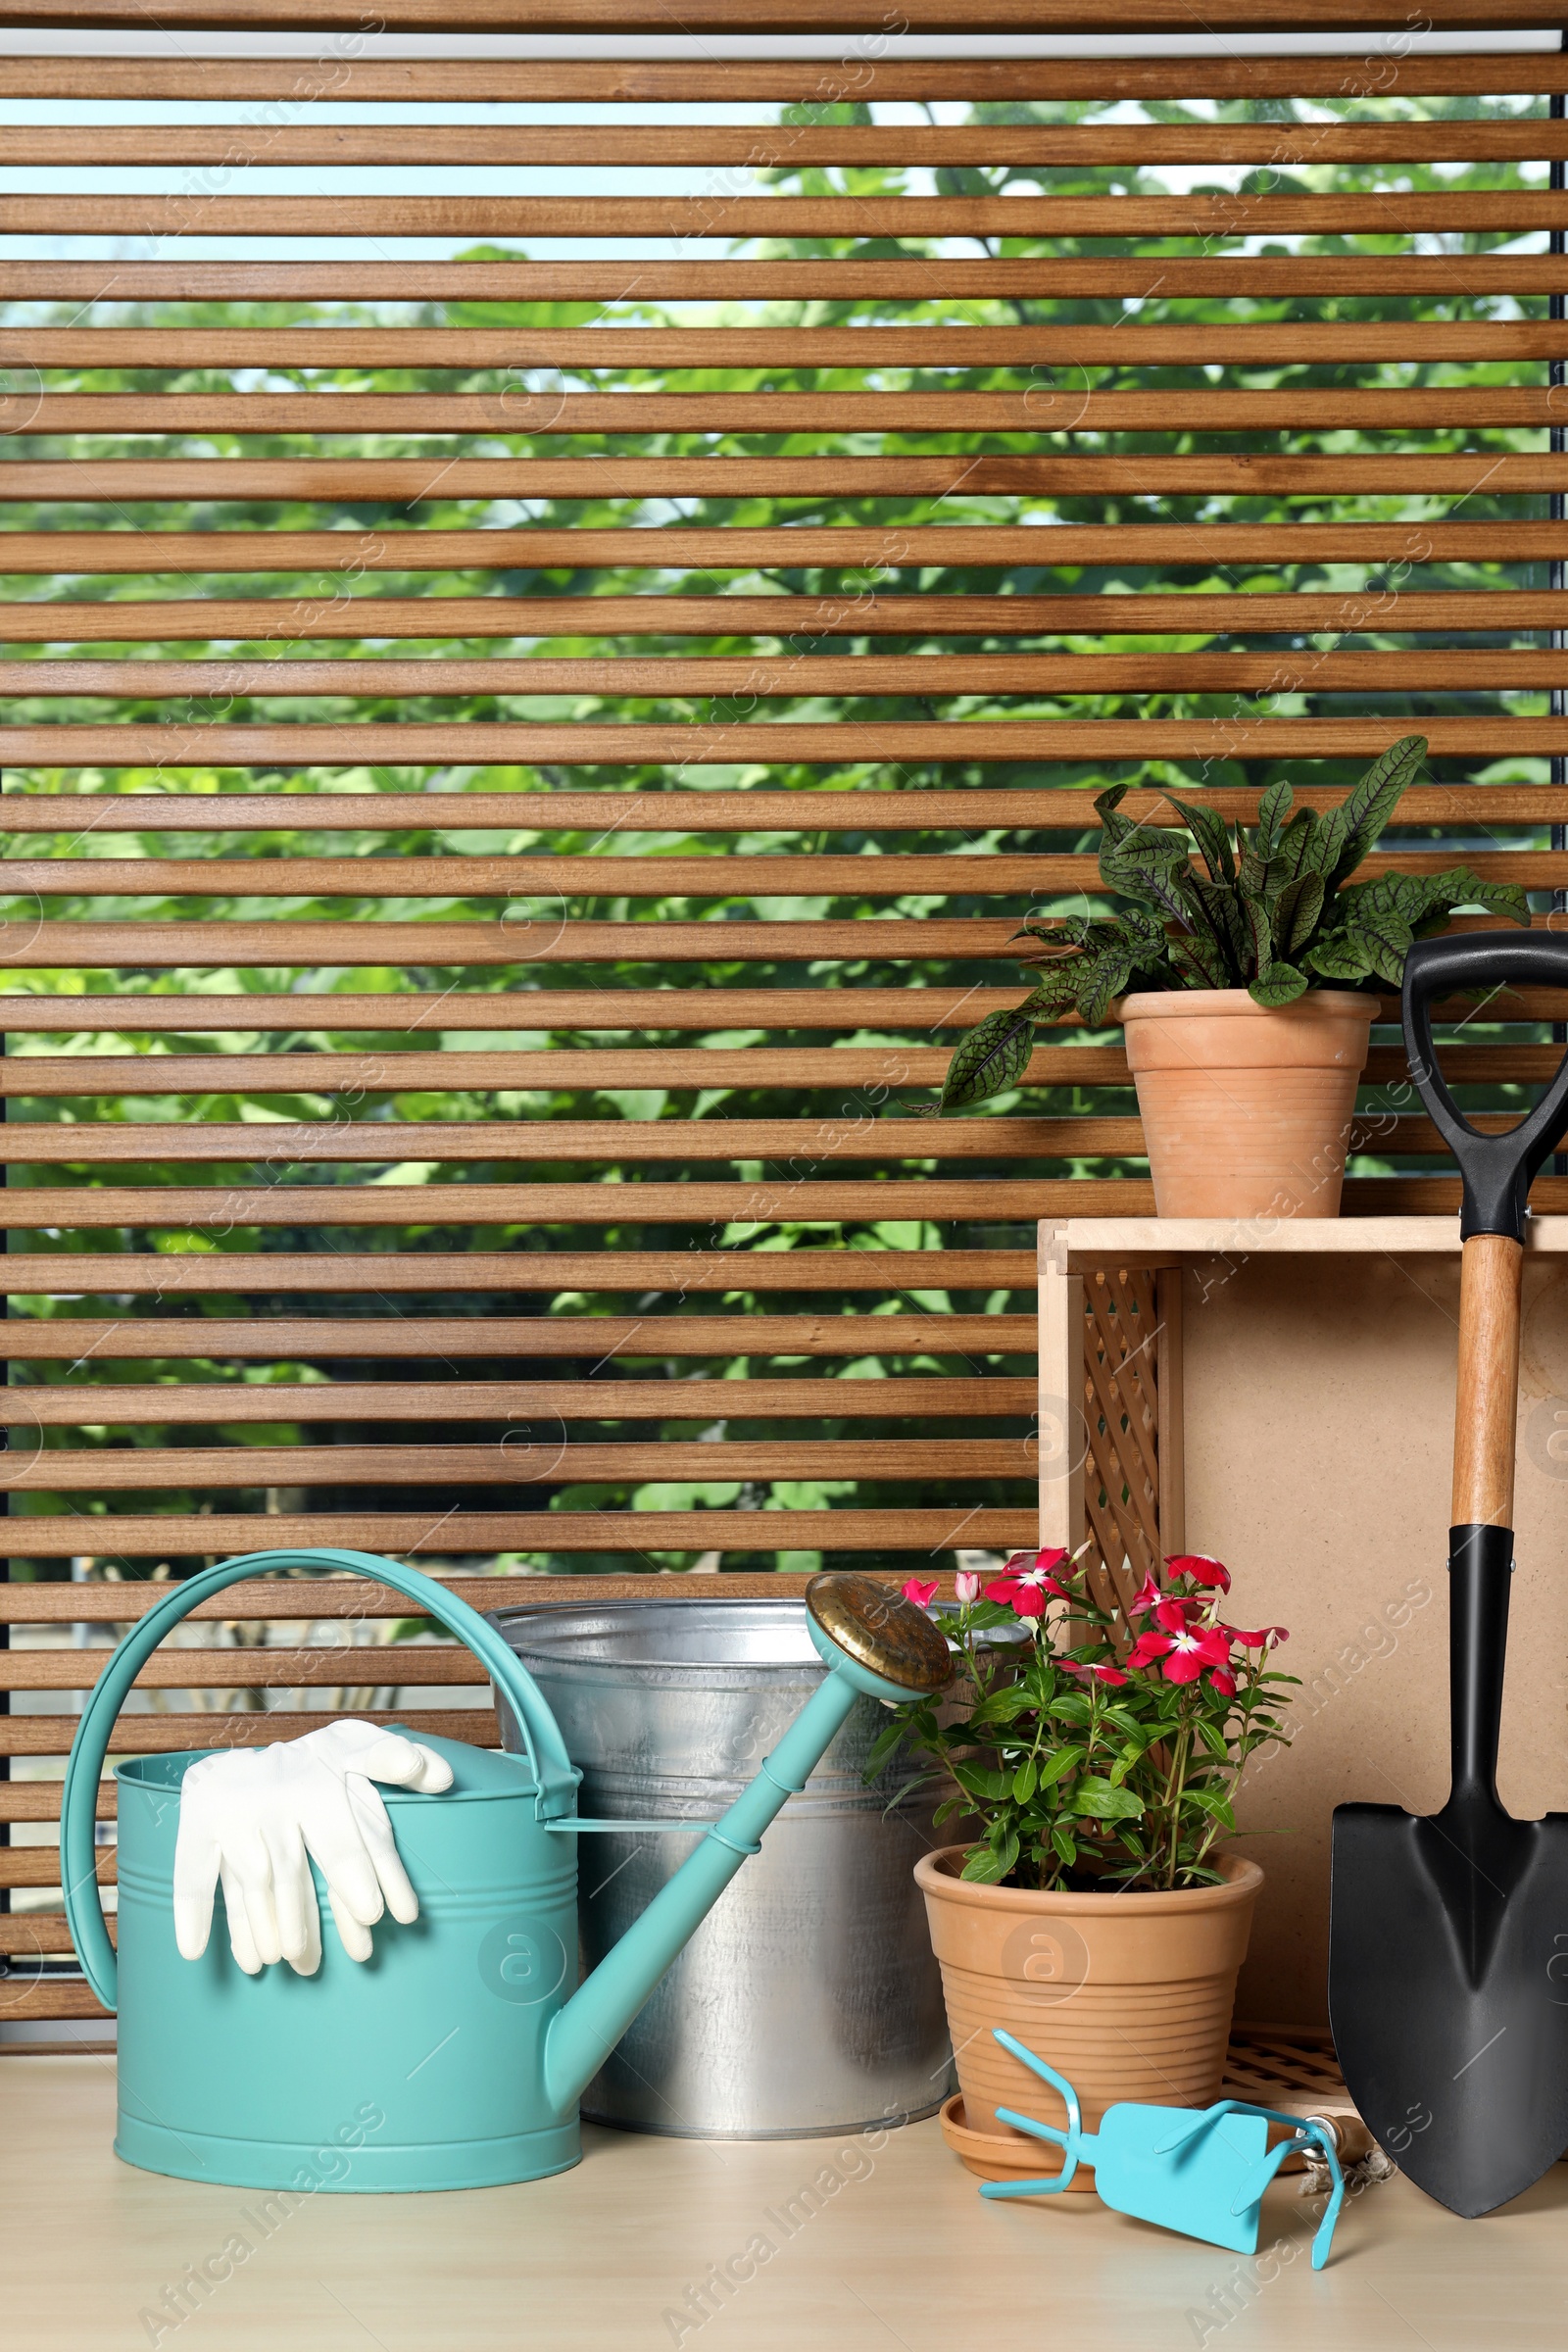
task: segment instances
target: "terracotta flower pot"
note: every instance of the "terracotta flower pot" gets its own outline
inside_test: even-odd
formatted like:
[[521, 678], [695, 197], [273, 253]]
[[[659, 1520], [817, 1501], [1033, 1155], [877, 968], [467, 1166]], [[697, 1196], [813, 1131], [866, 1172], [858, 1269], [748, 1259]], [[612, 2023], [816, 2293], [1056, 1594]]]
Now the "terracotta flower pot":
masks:
[[1331, 1217], [1338, 1214], [1357, 1080], [1365, 1062], [1377, 1000], [1344, 991], [1313, 991], [1286, 1007], [1263, 1008], [1244, 990], [1182, 990], [1130, 995], [1119, 1003], [1160, 1217]]
[[[1263, 1872], [1252, 1861], [1222, 1858], [1224, 1885], [1170, 1891], [1095, 1894], [1033, 1891], [961, 1881], [963, 1846], [925, 1855], [914, 1867], [942, 1978], [962, 2100], [962, 2117], [944, 2114], [944, 2129], [970, 2168], [990, 2178], [1017, 2177], [1023, 2148], [1033, 2150], [1027, 2169], [1043, 2177], [1060, 2169], [1056, 2151], [997, 2121], [997, 2106], [1012, 2106], [1061, 2130], [1066, 2123], [1062, 2100], [994, 2039], [993, 2028], [1006, 2029], [1069, 2080], [1079, 2093], [1085, 2131], [1096, 2131], [1106, 2107], [1122, 2100], [1203, 2107], [1219, 2096], [1239, 1971]], [[998, 2141], [994, 2163], [974, 2143], [982, 2137]]]

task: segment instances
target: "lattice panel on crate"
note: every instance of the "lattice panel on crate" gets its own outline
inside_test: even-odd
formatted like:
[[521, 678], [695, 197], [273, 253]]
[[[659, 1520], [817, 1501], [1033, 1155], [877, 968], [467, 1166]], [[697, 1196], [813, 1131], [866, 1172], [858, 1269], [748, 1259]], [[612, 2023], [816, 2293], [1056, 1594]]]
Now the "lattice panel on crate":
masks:
[[1094, 1560], [1129, 1601], [1146, 1574], [1159, 1563], [1156, 1274], [1150, 1271], [1096, 1271], [1085, 1278], [1084, 1405], [1089, 1443], [1085, 1471], [1085, 1502]]

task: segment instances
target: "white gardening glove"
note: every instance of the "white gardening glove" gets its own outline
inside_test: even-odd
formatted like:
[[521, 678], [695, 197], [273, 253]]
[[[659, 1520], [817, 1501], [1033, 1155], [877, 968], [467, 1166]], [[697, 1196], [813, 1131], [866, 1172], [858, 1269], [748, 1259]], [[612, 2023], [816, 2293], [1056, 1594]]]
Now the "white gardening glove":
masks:
[[388, 1910], [403, 1924], [417, 1919], [418, 1902], [398, 1855], [390, 1822], [372, 1780], [431, 1794], [451, 1787], [452, 1767], [431, 1748], [362, 1720], [344, 1718], [294, 1741], [208, 1756], [190, 1768], [180, 1786], [180, 1818], [173, 1876], [174, 1937], [182, 1957], [198, 1960], [208, 1944], [216, 1887], [221, 1882], [232, 1956], [247, 1975], [282, 1957], [301, 1975], [315, 1974], [321, 1957], [320, 1921], [309, 1861], [314, 1858], [326, 1882], [331, 1910], [344, 1949], [357, 1962], [369, 1959], [373, 1947], [368, 1930]]

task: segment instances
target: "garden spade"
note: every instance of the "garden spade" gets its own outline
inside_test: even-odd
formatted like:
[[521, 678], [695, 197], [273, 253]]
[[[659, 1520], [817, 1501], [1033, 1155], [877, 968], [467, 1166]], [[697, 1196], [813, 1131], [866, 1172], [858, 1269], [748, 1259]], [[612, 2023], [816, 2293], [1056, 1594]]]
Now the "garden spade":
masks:
[[1451, 1792], [1441, 1813], [1419, 1818], [1386, 1803], [1341, 1806], [1334, 1819], [1330, 1974], [1331, 2024], [1346, 2082], [1369, 2130], [1420, 2188], [1460, 2216], [1479, 2217], [1527, 2189], [1568, 2147], [1568, 1814], [1522, 1822], [1502, 1810], [1495, 1786], [1510, 1582], [1523, 1239], [1529, 1185], [1568, 1127], [1568, 1059], [1527, 1119], [1502, 1136], [1481, 1136], [1454, 1105], [1433, 1055], [1431, 1006], [1433, 997], [1520, 985], [1568, 987], [1568, 940], [1481, 934], [1413, 945], [1404, 967], [1403, 1023], [1411, 1075], [1463, 1178], [1460, 1313], [1449, 1566]]

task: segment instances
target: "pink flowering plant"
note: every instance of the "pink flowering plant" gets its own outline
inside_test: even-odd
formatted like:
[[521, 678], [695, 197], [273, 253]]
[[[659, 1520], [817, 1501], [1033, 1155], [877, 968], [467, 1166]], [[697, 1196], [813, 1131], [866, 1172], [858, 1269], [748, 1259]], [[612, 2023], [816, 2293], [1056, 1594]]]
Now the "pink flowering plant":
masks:
[[[1044, 1890], [1167, 1889], [1218, 1883], [1217, 1842], [1236, 1829], [1232, 1802], [1246, 1761], [1263, 1742], [1288, 1739], [1280, 1714], [1284, 1688], [1298, 1679], [1273, 1670], [1270, 1659], [1288, 1633], [1277, 1625], [1243, 1631], [1221, 1617], [1231, 1580], [1221, 1563], [1200, 1553], [1171, 1557], [1158, 1581], [1150, 1576], [1125, 1611], [1102, 1606], [1085, 1568], [1058, 1549], [1016, 1553], [989, 1580], [969, 1571], [956, 1578], [957, 1609], [941, 1620], [963, 1659], [956, 1700], [922, 1699], [898, 1708], [868, 1759], [869, 1779], [905, 1740], [929, 1761], [927, 1779], [957, 1784], [934, 1818], [974, 1820], [980, 1826], [961, 1872], [964, 1879]], [[937, 1584], [910, 1578], [905, 1596], [931, 1610]]]

